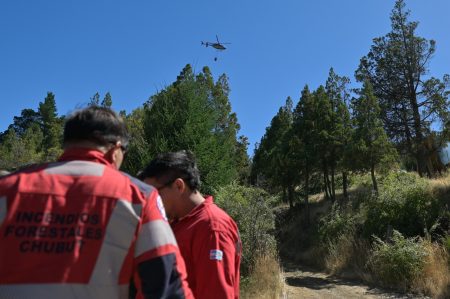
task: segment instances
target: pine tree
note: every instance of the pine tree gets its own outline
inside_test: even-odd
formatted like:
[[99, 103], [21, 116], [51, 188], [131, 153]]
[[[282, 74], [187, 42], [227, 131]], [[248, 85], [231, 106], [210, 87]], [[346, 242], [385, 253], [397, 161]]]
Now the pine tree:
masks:
[[449, 119], [450, 104], [446, 87], [450, 81], [450, 77], [446, 74], [442, 81], [433, 77], [425, 78], [429, 71], [428, 64], [435, 51], [436, 44], [434, 40], [427, 40], [416, 35], [416, 30], [419, 22], [409, 21], [410, 11], [405, 9], [405, 0], [397, 0], [391, 14], [391, 31], [386, 35], [375, 39], [369, 53], [361, 59], [356, 75], [357, 79], [362, 82], [368, 79], [373, 86], [374, 92], [380, 103], [381, 113], [385, 128], [391, 139], [396, 141], [398, 147], [402, 152], [415, 158], [417, 163], [417, 169], [420, 175], [431, 174], [433, 170], [427, 168], [427, 161], [429, 154], [424, 146], [424, 141], [431, 130], [430, 126], [433, 121], [437, 120], [445, 124]]
[[105, 95], [105, 96], [101, 103], [101, 106], [108, 108], [111, 108], [112, 106], [112, 98], [110, 93], [108, 91]]
[[335, 191], [336, 187], [335, 180], [335, 176], [337, 168], [343, 173], [344, 183], [344, 196], [346, 197], [346, 192], [347, 188], [346, 183], [347, 171], [344, 161], [344, 154], [348, 146], [351, 135], [350, 114], [347, 107], [347, 103], [349, 99], [349, 93], [347, 85], [350, 81], [348, 77], [339, 77], [331, 67], [326, 84], [325, 89], [331, 104], [331, 109], [330, 113], [331, 121], [328, 128], [328, 134], [331, 136], [329, 146], [329, 156], [327, 164], [329, 164], [331, 180], [331, 197], [334, 202], [336, 196]]
[[293, 104], [291, 98], [288, 97], [284, 106], [280, 107], [279, 111], [273, 118], [269, 127], [267, 127], [259, 145], [255, 150], [251, 172], [252, 182], [273, 192], [283, 191], [283, 200], [289, 203], [292, 208], [294, 204], [294, 188], [297, 177], [295, 169], [291, 166], [293, 153], [290, 141], [291, 137], [290, 132], [292, 125], [293, 118], [292, 114]]
[[98, 92], [96, 92], [90, 99], [89, 105], [92, 106], [99, 106], [100, 104], [100, 96]]
[[369, 81], [365, 81], [362, 89], [359, 91], [360, 97], [353, 102], [353, 117], [355, 128], [353, 140], [354, 148], [353, 154], [354, 168], [361, 170], [370, 170], [374, 191], [378, 193], [378, 188], [375, 171], [378, 166], [382, 166], [391, 165], [395, 162], [397, 153], [395, 149], [388, 139], [387, 135], [384, 129], [380, 116], [380, 109], [377, 98], [375, 96], [371, 85]]
[[62, 152], [61, 148], [61, 144], [63, 128], [63, 120], [57, 116], [57, 111], [54, 93], [48, 92], [44, 102], [40, 102], [39, 105], [38, 112], [40, 116], [42, 131], [44, 135], [43, 148], [46, 154], [46, 159], [50, 161], [55, 160]]
[[300, 99], [293, 113], [293, 127], [292, 125], [294, 156], [292, 167], [302, 172], [302, 176], [304, 184], [304, 192], [307, 219], [307, 223], [309, 223], [309, 205], [310, 179], [314, 171], [317, 169], [318, 165], [317, 161], [318, 157], [316, 152], [317, 130], [316, 107], [315, 98], [310, 91], [308, 85], [305, 85], [301, 93]]
[[188, 64], [182, 71], [175, 82], [151, 97], [145, 106], [144, 121], [145, 138], [148, 145], [149, 156], [154, 157], [157, 153], [187, 149], [193, 151], [197, 157], [203, 183], [202, 192], [211, 193], [219, 186], [227, 184], [236, 179], [238, 174], [235, 157], [237, 142], [236, 137], [239, 127], [236, 115], [231, 112], [231, 106], [228, 98], [229, 94], [228, 78], [223, 74], [215, 83], [209, 68], [205, 67], [202, 72], [195, 75]]

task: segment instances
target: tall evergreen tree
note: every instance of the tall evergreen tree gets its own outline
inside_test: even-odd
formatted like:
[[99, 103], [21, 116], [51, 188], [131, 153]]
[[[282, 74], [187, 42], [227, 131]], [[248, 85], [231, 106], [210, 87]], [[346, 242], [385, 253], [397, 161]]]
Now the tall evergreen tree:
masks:
[[349, 101], [349, 93], [347, 85], [350, 81], [348, 77], [339, 77], [331, 67], [325, 87], [326, 92], [330, 101], [331, 107], [330, 115], [331, 119], [328, 129], [328, 134], [331, 136], [329, 146], [329, 156], [327, 164], [329, 164], [331, 181], [331, 197], [334, 201], [336, 197], [335, 191], [336, 187], [335, 180], [335, 176], [337, 168], [343, 173], [344, 183], [344, 193], [346, 196], [347, 184], [346, 180], [347, 172], [344, 161], [344, 153], [348, 146], [351, 135], [350, 116], [347, 106], [347, 102]]
[[97, 91], [90, 99], [89, 105], [94, 106], [99, 106], [100, 104], [100, 95]]
[[335, 163], [331, 159], [334, 150], [333, 146], [334, 138], [334, 114], [331, 102], [324, 86], [320, 86], [313, 94], [315, 98], [316, 138], [315, 140], [317, 157], [320, 162], [323, 175], [325, 194], [327, 198], [334, 200], [332, 187], [332, 183], [330, 179], [330, 171], [331, 163]]
[[247, 153], [249, 142], [247, 137], [241, 134], [238, 138], [236, 145], [235, 153], [234, 157], [235, 157], [236, 168], [238, 172], [238, 180], [241, 185], [249, 185], [249, 179], [251, 166], [251, 162], [249, 157]]
[[434, 170], [427, 168], [427, 161], [429, 154], [424, 146], [424, 140], [431, 130], [430, 124], [437, 119], [442, 123], [448, 122], [450, 106], [446, 86], [450, 82], [449, 76], [445, 75], [442, 81], [433, 77], [425, 78], [429, 71], [428, 64], [435, 51], [435, 41], [416, 36], [417, 22], [409, 21], [410, 11], [405, 9], [405, 0], [397, 0], [391, 14], [391, 30], [387, 35], [374, 39], [372, 47], [368, 54], [361, 59], [359, 67], [356, 73], [356, 78], [362, 82], [368, 79], [373, 86], [375, 95], [379, 100], [382, 118], [386, 129], [390, 137], [396, 141], [403, 153], [413, 156], [417, 162], [417, 169], [420, 175], [429, 174]]
[[[14, 116], [12, 124], [8, 126], [8, 130], [3, 133], [2, 135], [7, 133], [9, 129], [13, 129], [16, 133], [18, 136], [22, 137], [27, 129], [34, 125], [38, 124], [39, 125], [41, 121], [40, 116], [40, 114], [34, 110], [29, 108], [27, 109], [23, 109], [20, 116]], [[0, 135], [0, 137], [0, 142], [2, 139]]]
[[375, 172], [376, 168], [381, 165], [392, 165], [396, 158], [396, 150], [390, 142], [383, 126], [380, 116], [380, 109], [377, 98], [375, 96], [371, 85], [369, 81], [365, 81], [362, 89], [359, 91], [360, 97], [353, 102], [353, 117], [355, 128], [353, 140], [354, 148], [353, 155], [353, 161], [355, 169], [363, 170], [365, 171], [370, 170], [374, 190], [378, 193], [378, 187]]
[[288, 97], [284, 106], [280, 107], [279, 111], [273, 118], [269, 127], [266, 128], [265, 136], [264, 134], [259, 145], [255, 150], [252, 167], [252, 181], [257, 184], [268, 189], [272, 192], [283, 191], [283, 201], [289, 202], [292, 208], [294, 203], [295, 169], [291, 166], [293, 152], [290, 146], [291, 135], [289, 133], [291, 129], [293, 118], [292, 114], [293, 106], [292, 99]]
[[48, 92], [46, 97], [43, 102], [40, 102], [39, 105], [38, 112], [40, 116], [42, 129], [44, 135], [43, 146], [48, 160], [55, 160], [61, 153], [61, 144], [63, 128], [63, 123], [62, 119], [57, 116], [57, 111], [54, 93]]
[[300, 99], [293, 113], [293, 123], [292, 130], [293, 134], [294, 152], [293, 167], [299, 171], [302, 170], [302, 176], [304, 183], [304, 191], [307, 220], [309, 224], [309, 206], [310, 178], [318, 166], [316, 148], [317, 129], [316, 108], [315, 98], [310, 91], [308, 85], [305, 85], [301, 93]]
[[107, 92], [105, 95], [105, 96], [101, 103], [101, 106], [108, 108], [111, 108], [112, 106], [112, 98], [110, 92]]
[[144, 129], [150, 157], [154, 157], [157, 153], [185, 149], [192, 150], [197, 156], [204, 185], [202, 191], [211, 193], [219, 186], [229, 183], [237, 178], [235, 155], [237, 143], [236, 136], [239, 126], [236, 116], [231, 110], [231, 106], [228, 99], [229, 93], [228, 79], [223, 74], [215, 83], [209, 69], [206, 67], [196, 76], [188, 64], [181, 72], [174, 83], [150, 98], [146, 105], [144, 114]]

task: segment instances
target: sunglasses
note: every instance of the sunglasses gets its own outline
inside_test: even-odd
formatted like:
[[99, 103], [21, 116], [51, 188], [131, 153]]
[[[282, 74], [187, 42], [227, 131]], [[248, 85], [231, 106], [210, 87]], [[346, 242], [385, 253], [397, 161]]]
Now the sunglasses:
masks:
[[[124, 154], [128, 151], [128, 143], [124, 144], [121, 143], [120, 146], [121, 149]], [[111, 142], [109, 143], [114, 145], [114, 147], [117, 143], [117, 140], [116, 142]]]

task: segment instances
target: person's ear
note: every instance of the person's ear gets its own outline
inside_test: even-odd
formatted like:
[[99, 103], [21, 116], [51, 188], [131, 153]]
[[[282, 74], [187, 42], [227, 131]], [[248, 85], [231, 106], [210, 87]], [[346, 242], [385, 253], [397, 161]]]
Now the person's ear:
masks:
[[118, 168], [120, 167], [119, 163], [121, 163], [119, 156], [120, 154], [121, 147], [121, 143], [122, 142], [118, 141], [106, 152], [104, 156], [109, 162], [113, 164]]
[[183, 179], [179, 178], [177, 178], [174, 182], [176, 189], [181, 193], [183, 193], [184, 192], [186, 188], [186, 184]]

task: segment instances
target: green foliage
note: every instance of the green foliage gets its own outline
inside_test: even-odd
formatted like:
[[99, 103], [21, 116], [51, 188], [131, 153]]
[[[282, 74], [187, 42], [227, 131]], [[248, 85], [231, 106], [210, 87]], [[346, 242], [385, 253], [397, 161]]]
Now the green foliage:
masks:
[[215, 83], [209, 70], [206, 66], [197, 76], [193, 72], [191, 66], [187, 65], [182, 71], [175, 82], [150, 98], [145, 107], [144, 114], [144, 123], [145, 139], [148, 145], [148, 152], [150, 157], [154, 157], [157, 153], [186, 149], [191, 150], [196, 155], [202, 178], [202, 193], [212, 193], [214, 189], [232, 182], [238, 175], [237, 165], [242, 166], [242, 159], [236, 159], [236, 153], [243, 154], [242, 147], [235, 138], [239, 129], [239, 125], [235, 114], [231, 112], [231, 107], [228, 97], [229, 91], [228, 80], [225, 75], [220, 76]]
[[419, 276], [424, 266], [426, 251], [420, 239], [416, 238], [406, 238], [399, 232], [394, 230], [391, 242], [383, 242], [379, 237], [374, 237], [374, 247], [369, 260], [368, 265], [375, 276], [384, 286], [400, 288], [406, 291], [413, 283], [414, 279]]
[[57, 111], [54, 93], [48, 92], [44, 102], [40, 102], [38, 110], [40, 117], [42, 130], [44, 137], [42, 147], [45, 153], [45, 161], [54, 161], [62, 153], [61, 148], [62, 137], [63, 131], [63, 120], [57, 116]]
[[245, 185], [249, 185], [249, 180], [251, 168], [251, 162], [249, 157], [247, 153], [249, 142], [246, 136], [241, 135], [238, 139], [236, 144], [235, 155], [235, 162], [238, 173], [238, 180], [240, 184]]
[[273, 234], [275, 227], [275, 218], [270, 206], [273, 203], [278, 200], [261, 189], [241, 186], [234, 183], [229, 185], [219, 188], [215, 198], [217, 204], [221, 207], [235, 220], [238, 225], [243, 247], [243, 251], [241, 267], [241, 271], [243, 275], [247, 275], [252, 268], [259, 257], [272, 256], [276, 255], [276, 243]]
[[450, 254], [450, 235], [446, 235], [442, 240], [443, 246], [447, 252], [448, 253]]
[[289, 201], [291, 207], [293, 206], [294, 188], [295, 183], [298, 178], [298, 171], [295, 166], [295, 162], [293, 156], [293, 150], [297, 139], [293, 138], [291, 128], [293, 119], [292, 116], [292, 100], [288, 97], [284, 106], [280, 107], [279, 111], [273, 118], [269, 127], [267, 127], [264, 135], [261, 139], [259, 146], [255, 150], [251, 174], [252, 182], [258, 186], [264, 187], [274, 193], [283, 191], [283, 201]]
[[40, 128], [36, 123], [27, 129], [21, 138], [11, 127], [6, 133], [0, 146], [0, 169], [8, 169], [10, 170], [22, 167], [27, 165], [42, 162], [44, 152], [39, 151], [43, 140], [43, 134]]
[[332, 243], [336, 240], [341, 236], [349, 232], [354, 230], [357, 224], [356, 215], [342, 211], [339, 205], [333, 203], [332, 209], [329, 214], [326, 215], [319, 220], [319, 225], [318, 230], [320, 239], [323, 244], [327, 244]]
[[427, 181], [412, 173], [392, 172], [382, 180], [379, 196], [372, 199], [366, 202], [366, 221], [364, 225], [364, 233], [366, 237], [376, 235], [381, 237], [385, 235], [389, 226], [407, 236], [425, 235], [436, 221], [439, 215], [439, 203]]
[[109, 108], [113, 107], [112, 106], [112, 98], [110, 93], [108, 91], [105, 95], [104, 99], [102, 101], [101, 106]]
[[130, 136], [130, 143], [121, 169], [126, 172], [135, 175], [150, 161], [151, 157], [149, 151], [149, 146], [145, 138], [144, 131], [144, 115], [145, 117], [144, 107], [133, 110], [129, 115], [124, 116], [124, 120], [127, 126]]
[[384, 170], [392, 167], [397, 159], [397, 153], [395, 149], [388, 139], [386, 132], [384, 130], [382, 122], [380, 118], [380, 109], [377, 99], [373, 93], [372, 86], [369, 81], [365, 81], [363, 87], [359, 92], [360, 96], [358, 99], [354, 99], [353, 103], [353, 119], [355, 128], [353, 136], [353, 145], [351, 151], [353, 159], [352, 166], [352, 170], [367, 171], [371, 171], [373, 186], [374, 191], [378, 190], [375, 174], [375, 169], [379, 169]]
[[450, 102], [448, 100], [448, 88], [449, 76], [445, 74], [442, 80], [429, 76], [429, 63], [436, 49], [436, 44], [434, 40], [428, 40], [416, 35], [418, 22], [409, 20], [410, 11], [406, 9], [405, 0], [397, 0], [390, 16], [391, 20], [391, 31], [384, 36], [373, 39], [373, 44], [368, 54], [361, 59], [356, 75], [357, 80], [361, 82], [369, 80], [374, 88], [374, 93], [379, 100], [383, 122], [390, 138], [395, 141], [403, 153], [409, 155], [415, 159], [417, 163], [419, 174], [423, 175], [426, 171], [426, 164], [429, 153], [424, 147], [425, 133], [431, 131], [432, 120], [439, 120], [443, 125], [449, 121]]
[[100, 104], [100, 95], [97, 91], [90, 99], [89, 105], [95, 106], [99, 106]]

